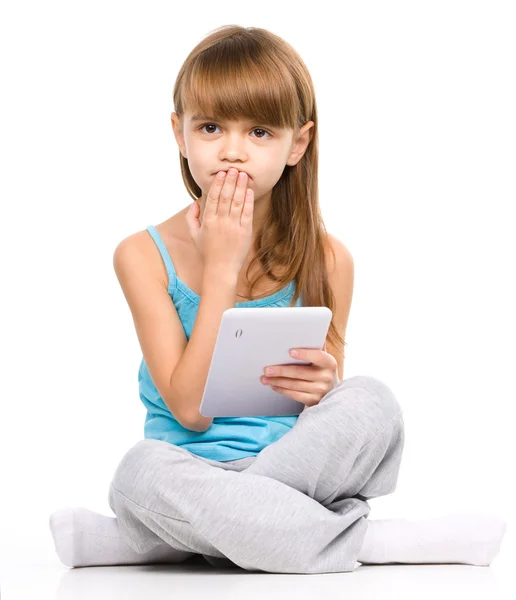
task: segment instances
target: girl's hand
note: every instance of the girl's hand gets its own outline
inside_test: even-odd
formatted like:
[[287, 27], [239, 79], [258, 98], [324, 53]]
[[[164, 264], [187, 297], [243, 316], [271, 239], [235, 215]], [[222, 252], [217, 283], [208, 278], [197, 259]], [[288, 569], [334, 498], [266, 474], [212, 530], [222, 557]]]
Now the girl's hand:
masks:
[[239, 172], [234, 167], [227, 171], [219, 171], [213, 180], [206, 201], [201, 224], [199, 219], [200, 213], [199, 201], [194, 201], [185, 216], [190, 236], [194, 243], [202, 260], [205, 272], [211, 269], [221, 269], [238, 275], [248, 256], [252, 240], [252, 236], [254, 205], [254, 191], [248, 187], [248, 175], [244, 172]]
[[[295, 348], [300, 353], [294, 358], [311, 362], [313, 365], [275, 365], [264, 369], [265, 376], [261, 378], [261, 382], [266, 385], [271, 385], [272, 389], [309, 407], [317, 405], [323, 397], [339, 383], [337, 361], [331, 354], [326, 353], [326, 343], [323, 350]], [[272, 368], [273, 372], [270, 376], [266, 373], [267, 368]]]

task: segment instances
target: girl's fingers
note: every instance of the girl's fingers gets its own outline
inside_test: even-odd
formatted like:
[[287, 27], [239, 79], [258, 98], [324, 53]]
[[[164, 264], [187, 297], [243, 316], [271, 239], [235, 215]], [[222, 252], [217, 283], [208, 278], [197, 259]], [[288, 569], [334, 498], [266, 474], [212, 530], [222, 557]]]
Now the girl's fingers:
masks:
[[245, 201], [245, 195], [247, 187], [247, 174], [243, 172], [240, 172], [237, 181], [236, 189], [233, 196], [233, 200], [230, 209], [230, 213], [234, 218], [239, 219], [242, 213], [242, 209]]
[[227, 216], [230, 214], [231, 204], [235, 191], [235, 187], [237, 180], [238, 172], [235, 168], [230, 168], [224, 181], [222, 189], [220, 192], [219, 202], [219, 206], [221, 209], [220, 213], [225, 216]]
[[214, 180], [208, 192], [207, 197], [203, 219], [207, 216], [215, 215], [217, 212], [218, 205], [221, 192], [223, 186], [226, 178], [226, 171], [219, 171], [216, 175]]

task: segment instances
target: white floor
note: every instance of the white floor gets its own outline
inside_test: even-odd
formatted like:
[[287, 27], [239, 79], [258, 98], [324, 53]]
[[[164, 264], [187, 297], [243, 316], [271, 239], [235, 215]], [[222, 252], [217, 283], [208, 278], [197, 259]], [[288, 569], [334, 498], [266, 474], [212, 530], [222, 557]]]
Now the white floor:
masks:
[[0, 599], [5, 600], [101, 600], [172, 599], [208, 598], [212, 600], [233, 598], [258, 599], [288, 598], [317, 600], [324, 598], [419, 600], [446, 600], [460, 596], [472, 600], [516, 600], [516, 552], [515, 535], [509, 526], [500, 553], [488, 568], [462, 565], [364, 565], [351, 573], [335, 573], [310, 575], [255, 573], [239, 569], [216, 569], [198, 556], [180, 565], [154, 565], [111, 567], [94, 567], [70, 569], [61, 564], [48, 538], [37, 540], [1, 540], [0, 569]]

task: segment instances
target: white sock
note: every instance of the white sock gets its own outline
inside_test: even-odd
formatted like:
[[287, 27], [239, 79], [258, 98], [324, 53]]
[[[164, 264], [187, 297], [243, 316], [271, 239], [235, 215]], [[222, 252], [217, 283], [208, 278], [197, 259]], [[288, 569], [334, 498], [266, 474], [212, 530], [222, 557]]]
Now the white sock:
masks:
[[422, 520], [393, 519], [379, 520], [368, 520], [368, 526], [362, 547], [357, 558], [359, 562], [367, 564], [396, 563], [408, 564], [419, 563], [456, 563], [480, 566], [488, 566], [499, 552], [501, 544], [507, 525], [503, 518], [492, 515], [460, 515], [456, 514]]
[[99, 514], [84, 508], [68, 507], [56, 511], [49, 517], [49, 524], [53, 537], [56, 551], [62, 563], [70, 567], [160, 563], [165, 562], [173, 562], [173, 557], [177, 555], [177, 551], [164, 542], [147, 553], [140, 554], [135, 551], [125, 542], [120, 533], [117, 519]]

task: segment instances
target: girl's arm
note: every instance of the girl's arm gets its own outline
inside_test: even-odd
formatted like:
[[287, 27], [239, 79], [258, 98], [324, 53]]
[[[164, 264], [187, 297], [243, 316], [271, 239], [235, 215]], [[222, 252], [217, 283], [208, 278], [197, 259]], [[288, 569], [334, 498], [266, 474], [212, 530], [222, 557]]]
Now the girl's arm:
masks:
[[189, 427], [191, 410], [180, 403], [182, 399], [174, 393], [171, 383], [172, 377], [188, 343], [176, 309], [168, 293], [168, 278], [162, 261], [150, 236], [145, 231], [136, 233], [121, 241], [114, 252], [113, 263], [117, 277], [132, 315], [137, 335], [151, 378], [164, 402], [176, 420], [185, 428]]
[[199, 411], [201, 402], [223, 313], [235, 305], [238, 275], [231, 272], [223, 272], [209, 271], [204, 273], [199, 307], [190, 339], [182, 356], [174, 371], [171, 381], [171, 390], [176, 402], [181, 406], [190, 430], [201, 432], [206, 431], [212, 424], [213, 418], [203, 417]]

